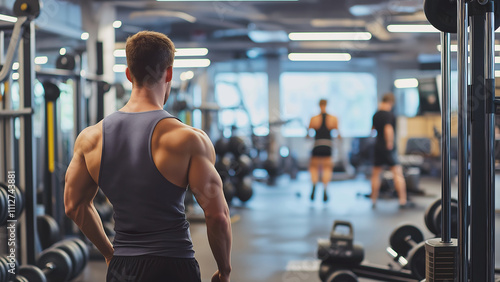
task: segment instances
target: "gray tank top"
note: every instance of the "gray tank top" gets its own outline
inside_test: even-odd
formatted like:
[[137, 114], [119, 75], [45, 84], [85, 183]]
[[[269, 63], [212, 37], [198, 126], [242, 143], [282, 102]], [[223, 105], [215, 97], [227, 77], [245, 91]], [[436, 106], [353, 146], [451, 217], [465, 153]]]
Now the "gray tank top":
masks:
[[115, 224], [114, 255], [119, 256], [153, 255], [178, 258], [194, 258], [194, 253], [188, 224], [185, 214], [184, 200], [186, 188], [177, 186], [168, 181], [158, 170], [152, 158], [151, 145], [152, 134], [158, 122], [164, 118], [175, 118], [164, 110], [128, 113], [118, 111], [105, 118], [103, 122], [103, 141], [99, 180], [99, 185], [113, 206]]

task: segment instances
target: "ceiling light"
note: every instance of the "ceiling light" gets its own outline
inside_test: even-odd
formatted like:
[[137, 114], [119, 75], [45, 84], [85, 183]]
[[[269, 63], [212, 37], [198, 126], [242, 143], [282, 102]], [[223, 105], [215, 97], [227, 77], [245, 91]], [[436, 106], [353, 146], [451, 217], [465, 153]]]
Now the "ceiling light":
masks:
[[18, 70], [20, 66], [19, 62], [14, 62], [12, 66], [12, 70]]
[[258, 43], [280, 42], [288, 42], [289, 40], [286, 32], [281, 30], [273, 31], [267, 31], [253, 30], [249, 32], [248, 31], [248, 36], [253, 42]]
[[20, 76], [19, 73], [12, 73], [12, 79], [14, 80], [18, 80]]
[[292, 61], [348, 61], [351, 59], [351, 55], [347, 53], [289, 53], [288, 58]]
[[0, 14], [0, 19], [1, 21], [5, 21], [13, 23], [17, 22], [17, 18], [15, 17], [2, 14]]
[[61, 56], [64, 56], [67, 52], [66, 48], [62, 47], [64, 48], [60, 48], [59, 53]]
[[114, 57], [126, 57], [126, 53], [125, 49], [115, 49], [113, 53]]
[[386, 29], [390, 32], [397, 33], [428, 33], [441, 32], [431, 25], [388, 25]]
[[120, 28], [122, 26], [122, 22], [118, 20], [117, 20], [113, 22], [112, 26], [116, 29]]
[[87, 32], [83, 32], [81, 35], [81, 39], [84, 40], [88, 40], [89, 38], [89, 33]]
[[208, 54], [208, 49], [206, 48], [176, 48], [175, 56], [177, 57], [186, 56], [204, 56]]
[[418, 87], [419, 84], [417, 79], [415, 78], [409, 78], [405, 79], [398, 79], [394, 81], [394, 86], [397, 88], [413, 88]]
[[116, 73], [121, 73], [125, 72], [125, 71], [127, 67], [127, 65], [121, 64], [115, 64], [113, 67], [113, 71]]
[[174, 62], [173, 67], [176, 68], [189, 68], [204, 67], [208, 67], [210, 64], [211, 63], [209, 59], [175, 59]]
[[496, 64], [500, 63], [500, 57], [498, 56], [495, 57], [495, 62]]
[[370, 40], [372, 36], [370, 32], [293, 32], [289, 34], [290, 40], [301, 41], [312, 41], [329, 40], [327, 41], [336, 40], [340, 41], [343, 40]]
[[46, 56], [38, 56], [40, 57], [35, 57], [34, 61], [36, 65], [37, 64], [39, 65], [46, 64], [48, 61], [48, 57]]

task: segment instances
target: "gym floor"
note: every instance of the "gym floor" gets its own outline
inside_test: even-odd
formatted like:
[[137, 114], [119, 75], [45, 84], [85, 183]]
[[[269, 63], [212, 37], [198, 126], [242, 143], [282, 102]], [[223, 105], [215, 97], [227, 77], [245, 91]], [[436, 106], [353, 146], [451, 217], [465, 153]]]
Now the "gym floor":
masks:
[[[397, 199], [380, 199], [375, 210], [372, 210], [370, 200], [358, 194], [370, 193], [370, 182], [363, 177], [351, 180], [331, 182], [329, 188], [330, 200], [326, 203], [322, 203], [322, 188], [320, 184], [315, 201], [311, 202], [309, 198], [310, 188], [310, 180], [308, 172], [300, 172], [296, 181], [283, 176], [275, 186], [270, 187], [254, 181], [254, 197], [243, 206], [238, 200], [234, 200], [231, 210], [233, 224], [232, 281], [239, 282], [262, 281], [297, 282], [302, 281], [315, 282], [320, 281], [318, 274], [319, 262], [316, 258], [317, 239], [328, 237], [334, 220], [346, 220], [353, 223], [355, 242], [365, 247], [365, 260], [376, 264], [387, 265], [392, 261], [384, 249], [388, 246], [389, 236], [393, 229], [402, 223], [412, 223], [423, 230], [426, 239], [433, 236], [425, 226], [423, 217], [426, 207], [440, 196], [440, 179], [422, 177], [420, 186], [427, 194], [423, 196], [412, 196], [412, 201], [416, 202], [416, 207], [408, 210], [399, 210]], [[216, 265], [211, 253], [206, 236], [205, 224], [193, 221], [190, 227], [197, 259], [200, 265], [203, 281], [210, 281], [211, 276], [216, 269]], [[91, 261], [82, 275], [74, 281], [93, 282], [105, 281], [106, 267], [104, 261]], [[496, 261], [500, 263], [499, 240], [500, 234], [496, 234]], [[456, 183], [452, 192], [456, 198]], [[495, 226], [500, 226], [498, 215]], [[500, 186], [500, 175], [496, 179]], [[359, 281], [372, 281], [364, 278]]]

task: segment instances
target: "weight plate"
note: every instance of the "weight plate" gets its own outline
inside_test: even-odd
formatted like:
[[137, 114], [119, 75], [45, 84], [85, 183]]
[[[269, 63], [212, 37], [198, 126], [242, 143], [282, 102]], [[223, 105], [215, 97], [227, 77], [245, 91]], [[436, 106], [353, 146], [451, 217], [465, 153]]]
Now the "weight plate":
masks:
[[89, 260], [89, 249], [85, 242], [83, 240], [76, 238], [75, 238], [71, 240], [73, 240], [77, 245], [80, 249], [82, 253], [83, 259], [83, 263], [82, 268], [78, 270], [78, 273], [81, 273], [85, 268]]
[[[451, 219], [450, 224], [451, 222], [451, 237], [453, 238], [457, 238], [458, 234], [458, 204], [455, 202], [451, 202], [451, 208], [450, 213]], [[434, 226], [434, 229], [437, 231], [436, 236], [441, 236], [442, 228], [442, 206], [439, 206], [435, 211], [432, 222]]]
[[338, 270], [331, 274], [326, 281], [329, 282], [358, 282], [357, 276], [352, 272], [347, 270]]
[[16, 206], [16, 218], [18, 219], [23, 211], [24, 209], [24, 195], [21, 190], [17, 187], [15, 187], [15, 192]]
[[4, 262], [3, 258], [0, 258], [0, 281], [6, 281], [7, 279], [7, 269], [8, 271], [7, 265], [4, 264]]
[[71, 278], [69, 279], [73, 279], [76, 278], [79, 274], [78, 270], [82, 269], [83, 263], [84, 258], [83, 257], [82, 252], [79, 247], [74, 241], [69, 240], [65, 240], [56, 244], [52, 247], [55, 248], [60, 249], [67, 253], [71, 259], [73, 267], [72, 268]]
[[418, 244], [424, 240], [423, 234], [418, 227], [412, 225], [406, 224], [397, 228], [391, 233], [389, 242], [392, 249], [397, 252], [399, 256], [405, 257], [412, 248], [413, 247], [409, 240], [410, 240]]
[[408, 254], [408, 261], [409, 269], [410, 269], [413, 276], [420, 281], [420, 280], [425, 279], [425, 267], [426, 269], [425, 263], [426, 263], [425, 259], [426, 255], [425, 248], [425, 242], [421, 242], [418, 244], [413, 248], [411, 250]]
[[37, 266], [42, 269], [51, 268], [46, 274], [47, 281], [51, 282], [55, 282], [66, 281], [70, 279], [72, 272], [73, 265], [72, 264], [71, 259], [63, 250], [57, 249], [48, 249], [41, 253], [40, 257], [37, 262]]
[[30, 282], [28, 279], [23, 276], [18, 275], [16, 276], [14, 281], [17, 282]]
[[429, 231], [437, 236], [437, 230], [435, 230], [433, 222], [436, 209], [441, 205], [441, 199], [439, 199], [434, 202], [427, 208], [425, 212], [424, 217], [425, 224]]
[[319, 272], [319, 276], [321, 281], [325, 281], [330, 275], [332, 272], [332, 267], [330, 263], [322, 262], [320, 265]]
[[60, 236], [60, 232], [59, 227], [56, 221], [51, 216], [47, 215], [41, 215], [37, 217], [37, 229], [41, 245], [43, 250], [47, 249], [54, 244], [59, 241]]
[[47, 282], [45, 275], [41, 269], [35, 266], [31, 265], [26, 265], [19, 268], [19, 274], [26, 278], [28, 282]]
[[[14, 279], [14, 275], [13, 275], [8, 271], [12, 268], [8, 265], [10, 264], [10, 260], [5, 256], [4, 256], [0, 258], [0, 259], [2, 262], [3, 267], [5, 272], [5, 281], [10, 281]], [[15, 265], [15, 269], [18, 269], [18, 263], [16, 260]]]
[[0, 226], [1, 226], [5, 225], [8, 218], [8, 196], [7, 191], [0, 187]]

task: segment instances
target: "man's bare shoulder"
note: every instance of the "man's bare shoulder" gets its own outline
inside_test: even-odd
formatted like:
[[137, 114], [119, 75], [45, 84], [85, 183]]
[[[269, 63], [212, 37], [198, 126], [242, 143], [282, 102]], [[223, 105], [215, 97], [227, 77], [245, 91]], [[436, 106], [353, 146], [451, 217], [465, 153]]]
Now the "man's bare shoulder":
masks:
[[167, 145], [166, 143], [172, 144], [176, 146], [180, 146], [186, 148], [200, 147], [204, 147], [212, 144], [208, 136], [204, 131], [190, 126], [180, 122], [174, 119], [164, 119], [158, 123], [156, 130], [159, 130], [159, 134], [161, 135], [160, 139], [163, 144]]
[[78, 136], [75, 143], [75, 150], [80, 150], [84, 153], [88, 152], [94, 149], [101, 142], [102, 138], [102, 121], [94, 125], [88, 127], [83, 130]]

